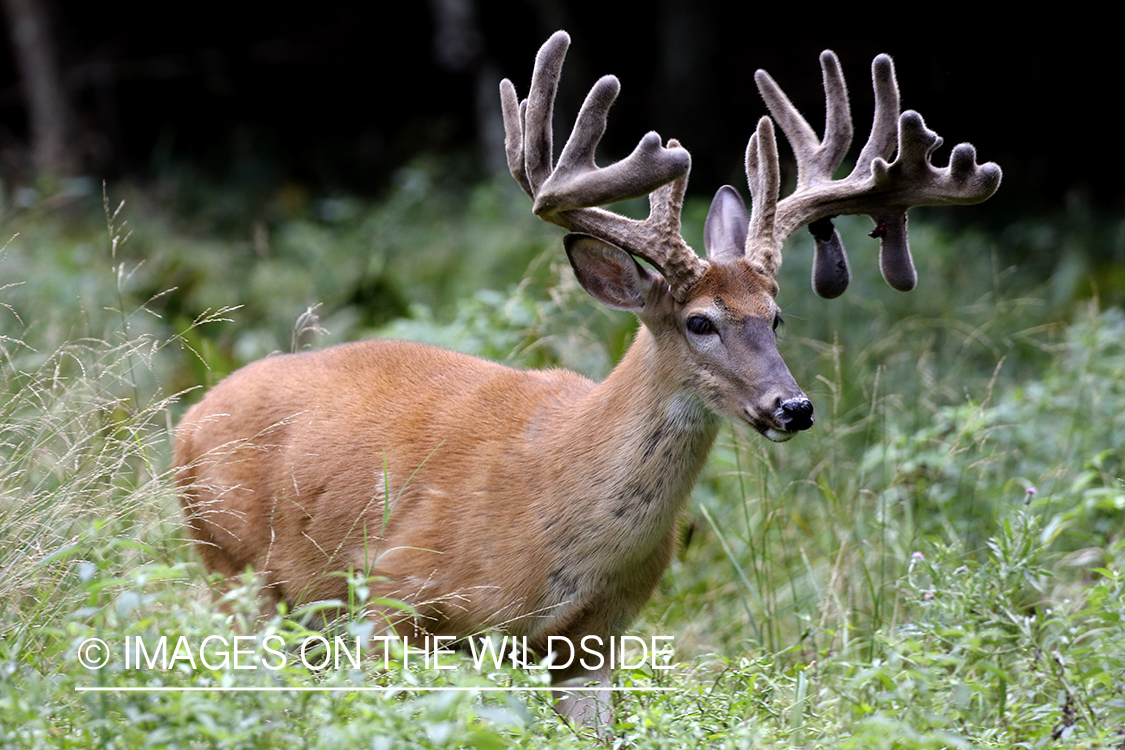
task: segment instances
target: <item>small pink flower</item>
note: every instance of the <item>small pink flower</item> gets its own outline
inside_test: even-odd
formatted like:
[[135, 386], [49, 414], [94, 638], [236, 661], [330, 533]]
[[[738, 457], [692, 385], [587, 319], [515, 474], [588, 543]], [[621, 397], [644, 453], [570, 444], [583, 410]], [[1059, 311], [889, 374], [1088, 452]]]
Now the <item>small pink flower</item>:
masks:
[[916, 551], [912, 553], [911, 558], [913, 562], [920, 562], [925, 560], [924, 554], [920, 551]]

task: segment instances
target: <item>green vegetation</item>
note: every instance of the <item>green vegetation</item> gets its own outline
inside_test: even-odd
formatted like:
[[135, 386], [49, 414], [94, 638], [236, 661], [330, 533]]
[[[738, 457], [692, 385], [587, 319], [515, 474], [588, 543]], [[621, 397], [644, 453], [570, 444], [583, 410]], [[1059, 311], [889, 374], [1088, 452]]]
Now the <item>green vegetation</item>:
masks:
[[[683, 548], [631, 634], [676, 636], [676, 668], [619, 672], [619, 685], [673, 687], [673, 691], [620, 693], [615, 747], [877, 747], [1120, 747], [1125, 740], [1125, 420], [1125, 317], [1116, 298], [1089, 299], [1082, 258], [1111, 259], [1121, 248], [1085, 247], [1084, 241], [1120, 242], [1122, 230], [1106, 221], [1026, 223], [998, 236], [944, 230], [921, 215], [911, 222], [920, 289], [904, 296], [882, 285], [862, 220], [843, 226], [856, 277], [844, 298], [826, 303], [808, 291], [809, 248], [802, 237], [789, 246], [779, 302], [787, 313], [781, 352], [817, 407], [817, 427], [789, 443], [775, 446], [738, 427], [726, 426], [689, 510]], [[113, 187], [107, 205], [40, 205], [5, 214], [0, 276], [0, 747], [263, 747], [594, 747], [601, 744], [562, 725], [544, 692], [489, 692], [485, 688], [542, 686], [535, 670], [474, 669], [464, 655], [452, 671], [370, 662], [316, 671], [260, 650], [268, 635], [292, 645], [314, 633], [357, 635], [371, 627], [358, 617], [329, 631], [306, 629], [316, 611], [259, 621], [249, 585], [217, 609], [184, 531], [169, 474], [169, 430], [199, 390], [248, 360], [279, 351], [380, 334], [425, 340], [524, 366], [560, 364], [600, 377], [622, 353], [634, 328], [629, 316], [600, 309], [572, 281], [555, 231], [532, 218], [522, 196], [502, 185], [444, 185], [437, 166], [421, 163], [403, 171], [393, 191], [376, 205], [348, 199], [314, 201], [292, 188], [256, 202], [179, 183], [142, 192]], [[196, 645], [209, 635], [258, 635], [252, 671], [177, 660], [168, 670], [125, 665], [122, 647], [138, 636], [151, 650], [161, 634]], [[113, 649], [108, 666], [91, 671], [80, 664], [80, 644], [95, 636]], [[1048, 239], [1063, 251], [1058, 270], [1035, 267]], [[697, 246], [705, 204], [691, 204], [684, 220]], [[399, 685], [392, 693], [294, 690]], [[357, 580], [351, 610], [360, 611], [368, 593]], [[1035, 262], [1016, 270], [1002, 259], [1025, 254]], [[128, 688], [208, 688], [201, 691], [123, 691]], [[225, 692], [220, 687], [295, 689]]]

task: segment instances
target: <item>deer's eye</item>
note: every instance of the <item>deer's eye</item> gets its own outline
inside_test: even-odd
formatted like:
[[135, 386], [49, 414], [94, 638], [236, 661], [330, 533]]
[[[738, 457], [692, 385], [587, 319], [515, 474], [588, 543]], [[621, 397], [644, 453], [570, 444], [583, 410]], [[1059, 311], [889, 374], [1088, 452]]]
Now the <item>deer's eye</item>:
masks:
[[784, 325], [784, 321], [780, 313], [776, 313], [774, 317], [772, 325], [772, 329], [775, 333], [780, 326]]
[[687, 329], [692, 333], [696, 335], [709, 335], [717, 333], [715, 326], [707, 317], [700, 315], [692, 315], [687, 319], [686, 324]]

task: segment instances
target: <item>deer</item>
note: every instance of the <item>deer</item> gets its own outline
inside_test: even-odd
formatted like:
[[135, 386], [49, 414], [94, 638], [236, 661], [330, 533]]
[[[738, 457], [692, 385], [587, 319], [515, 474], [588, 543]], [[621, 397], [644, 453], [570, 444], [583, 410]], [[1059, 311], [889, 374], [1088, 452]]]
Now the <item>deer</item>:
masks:
[[[956, 145], [945, 168], [930, 163], [941, 140], [914, 111], [901, 112], [892, 59], [880, 54], [871, 64], [876, 107], [871, 133], [848, 177], [833, 179], [853, 140], [850, 107], [839, 60], [830, 50], [820, 56], [827, 107], [825, 134], [821, 140], [769, 75], [759, 70], [754, 78], [772, 116], [760, 117], [744, 158], [751, 209], [731, 185], [718, 188], [704, 225], [705, 258], [695, 253], [682, 237], [680, 216], [691, 162], [687, 149], [650, 131], [626, 158], [599, 168], [594, 157], [621, 83], [609, 74], [591, 87], [556, 163], [552, 141], [553, 106], [570, 37], [560, 30], [543, 43], [536, 57], [528, 97], [520, 102], [510, 79], [500, 84], [507, 165], [540, 218], [566, 229], [563, 246], [580, 286], [602, 305], [636, 314], [639, 323], [634, 342], [601, 383], [562, 369], [526, 371], [416, 343], [372, 339], [258, 360], [227, 376], [185, 413], [175, 435], [174, 466], [187, 526], [207, 570], [231, 581], [252, 567], [261, 578], [266, 603], [347, 600], [346, 571], [361, 571], [369, 580], [373, 598], [403, 601], [410, 609], [376, 608], [373, 613], [403, 638], [426, 633], [465, 637], [491, 630], [520, 636], [551, 665], [556, 711], [578, 726], [609, 731], [611, 663], [557, 652], [592, 635], [602, 644], [631, 625], [666, 570], [677, 542], [677, 524], [724, 418], [747, 425], [771, 441], [783, 442], [814, 425], [814, 408], [777, 351], [779, 271], [783, 242], [804, 225], [814, 234], [813, 288], [824, 297], [837, 297], [848, 284], [850, 266], [832, 218], [844, 214], [870, 215], [875, 221], [883, 275], [894, 288], [907, 291], [917, 283], [906, 235], [906, 210], [914, 205], [977, 204], [997, 191], [1002, 170], [991, 162], [978, 165], [972, 144]], [[790, 142], [797, 165], [796, 188], [782, 200], [774, 119]], [[634, 220], [603, 206], [646, 195], [649, 217]]]

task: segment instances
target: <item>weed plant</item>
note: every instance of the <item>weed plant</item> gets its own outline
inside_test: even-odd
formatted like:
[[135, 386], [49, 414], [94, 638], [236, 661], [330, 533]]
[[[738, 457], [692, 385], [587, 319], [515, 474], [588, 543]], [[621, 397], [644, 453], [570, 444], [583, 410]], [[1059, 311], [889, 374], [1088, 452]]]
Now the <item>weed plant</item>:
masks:
[[[187, 541], [169, 474], [170, 429], [197, 391], [248, 359], [278, 351], [377, 334], [426, 340], [523, 366], [565, 365], [601, 377], [629, 343], [633, 321], [595, 307], [571, 280], [554, 236], [527, 217], [524, 204], [492, 184], [446, 190], [423, 163], [402, 174], [395, 192], [373, 207], [351, 200], [266, 211], [237, 230], [184, 229], [181, 217], [125, 188], [126, 210], [33, 208], [6, 218], [14, 234], [0, 258], [0, 745], [13, 748], [260, 747], [593, 747], [601, 744], [558, 720], [544, 691], [500, 692], [494, 688], [542, 688], [541, 672], [492, 665], [478, 670], [456, 655], [454, 671], [419, 668], [395, 649], [388, 661], [316, 670], [264, 650], [269, 641], [291, 658], [306, 637], [369, 634], [367, 586], [355, 578], [350, 601], [262, 618], [254, 601], [252, 579], [217, 606]], [[779, 346], [817, 408], [817, 427], [786, 445], [772, 445], [735, 426], [725, 428], [687, 514], [682, 549], [632, 633], [676, 636], [677, 664], [671, 671], [623, 670], [618, 684], [674, 690], [619, 693], [614, 747], [729, 748], [1120, 747], [1125, 738], [1124, 541], [1125, 315], [1115, 306], [1057, 296], [1058, 280], [1005, 267], [1003, 239], [914, 220], [911, 227], [921, 286], [911, 296], [890, 292], [875, 275], [859, 222], [844, 227], [857, 277], [846, 297], [819, 301], [807, 289], [808, 246], [788, 249], [780, 302], [788, 321]], [[211, 635], [250, 637], [245, 671], [180, 657], [167, 669], [125, 663], [123, 647], [137, 637], [152, 651], [161, 634], [194, 645]], [[110, 645], [108, 664], [92, 670], [79, 663], [89, 637]], [[694, 203], [686, 213], [690, 240], [707, 207]], [[349, 616], [326, 626], [339, 604]]]

